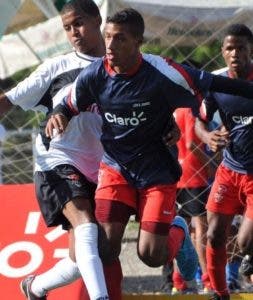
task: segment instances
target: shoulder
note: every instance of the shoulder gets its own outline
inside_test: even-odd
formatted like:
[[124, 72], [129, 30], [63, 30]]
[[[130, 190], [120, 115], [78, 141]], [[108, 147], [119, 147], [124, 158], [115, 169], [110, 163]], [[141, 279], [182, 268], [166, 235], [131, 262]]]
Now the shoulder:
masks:
[[142, 54], [143, 60], [153, 66], [157, 68], [164, 66], [168, 66], [169, 62], [166, 58], [163, 57], [158, 55], [148, 54]]
[[225, 68], [222, 68], [212, 71], [212, 74], [217, 75], [227, 76], [228, 67], [223, 67]]
[[80, 74], [81, 77], [85, 77], [89, 76], [93, 77], [99, 75], [101, 71], [103, 68], [103, 60], [104, 59], [100, 58], [95, 61], [89, 64], [87, 67], [83, 68]]

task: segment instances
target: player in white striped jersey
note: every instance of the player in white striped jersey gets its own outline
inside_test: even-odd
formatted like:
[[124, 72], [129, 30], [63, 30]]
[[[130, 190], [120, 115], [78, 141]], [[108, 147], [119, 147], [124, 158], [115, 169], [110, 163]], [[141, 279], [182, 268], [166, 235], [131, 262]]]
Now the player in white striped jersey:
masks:
[[[32, 300], [41, 299], [47, 299], [47, 292], [57, 287], [65, 285], [73, 281], [81, 275], [85, 283], [91, 300], [102, 299], [121, 300], [120, 284], [122, 276], [119, 261], [104, 267], [108, 289], [107, 291], [103, 270], [97, 247], [98, 230], [94, 214], [93, 198], [97, 180], [98, 167], [103, 151], [99, 140], [101, 129], [101, 119], [95, 107], [73, 119], [67, 133], [60, 137], [55, 137], [50, 141], [44, 135], [43, 127], [36, 140], [36, 147], [37, 153], [35, 171], [35, 184], [38, 201], [47, 226], [53, 226], [61, 224], [70, 232], [70, 257], [60, 261], [51, 269], [45, 273], [36, 276], [32, 275], [22, 281], [21, 287], [27, 298]], [[105, 49], [103, 39], [100, 31], [101, 19], [98, 8], [92, 0], [74, 0], [65, 5], [61, 13], [63, 25], [69, 40], [75, 49], [72, 53], [49, 59], [40, 66], [27, 78], [5, 94], [0, 95], [0, 114], [6, 113], [12, 106], [18, 105], [25, 110], [31, 109], [39, 110], [47, 114], [56, 106], [71, 88], [71, 84], [82, 69], [104, 54]], [[109, 287], [113, 279], [119, 282], [117, 289]]]

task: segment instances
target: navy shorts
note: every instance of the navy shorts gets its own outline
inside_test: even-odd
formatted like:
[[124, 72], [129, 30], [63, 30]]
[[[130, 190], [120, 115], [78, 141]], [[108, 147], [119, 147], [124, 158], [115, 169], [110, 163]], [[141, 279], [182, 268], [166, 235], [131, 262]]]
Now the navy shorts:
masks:
[[206, 210], [205, 206], [207, 202], [208, 196], [210, 189], [209, 187], [200, 187], [198, 188], [186, 188], [178, 189], [177, 191], [176, 204], [177, 208], [177, 212], [180, 216], [185, 217], [201, 216], [206, 214]]
[[96, 184], [89, 182], [81, 172], [71, 165], [60, 165], [51, 170], [40, 172], [39, 171], [35, 172], [34, 179], [37, 199], [45, 222], [48, 227], [53, 226], [62, 225], [64, 229], [69, 229], [70, 224], [66, 217], [62, 213], [65, 204], [70, 201], [78, 197], [92, 201], [92, 205], [95, 207], [94, 195], [95, 195]]

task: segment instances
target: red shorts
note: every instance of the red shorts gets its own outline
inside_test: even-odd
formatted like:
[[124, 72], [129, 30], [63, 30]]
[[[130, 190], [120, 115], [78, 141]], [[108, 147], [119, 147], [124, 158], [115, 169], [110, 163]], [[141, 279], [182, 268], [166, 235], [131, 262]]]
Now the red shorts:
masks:
[[109, 200], [119, 202], [131, 207], [135, 210], [141, 222], [152, 222], [171, 223], [171, 222], [175, 215], [176, 184], [166, 185], [158, 185], [142, 189], [138, 189], [131, 186], [122, 175], [120, 172], [101, 162], [98, 179], [98, 184], [95, 197], [97, 201]]
[[208, 211], [230, 215], [241, 214], [245, 214], [248, 218], [253, 219], [253, 175], [242, 174], [229, 169], [223, 165], [220, 165], [217, 170], [214, 182], [211, 189], [206, 207]]

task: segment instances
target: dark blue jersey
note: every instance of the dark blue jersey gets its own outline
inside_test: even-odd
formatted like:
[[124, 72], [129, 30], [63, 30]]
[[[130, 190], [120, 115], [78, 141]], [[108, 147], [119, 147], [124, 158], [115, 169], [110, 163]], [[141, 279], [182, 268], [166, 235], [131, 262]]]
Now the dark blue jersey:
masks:
[[[247, 174], [253, 174], [253, 101], [249, 99], [238, 96], [236, 96], [220, 93], [211, 92], [204, 102], [206, 109], [207, 120], [211, 120], [215, 111], [219, 111], [222, 122], [226, 128], [230, 133], [230, 142], [223, 152], [223, 163], [229, 168], [240, 173]], [[253, 81], [253, 67], [248, 77], [248, 80]], [[228, 77], [228, 72], [224, 71], [221, 75]]]
[[103, 120], [103, 127], [101, 140], [105, 150], [104, 162], [121, 171], [127, 180], [136, 187], [140, 188], [158, 184], [176, 183], [181, 175], [181, 169], [177, 160], [177, 152], [175, 147], [167, 148], [161, 140], [166, 131], [174, 110], [179, 107], [191, 107], [193, 112], [197, 113], [202, 97], [202, 93], [209, 89], [212, 78], [211, 74], [179, 65], [155, 55], [143, 55], [138, 69], [134, 74], [115, 74], [107, 65], [105, 59], [99, 60], [83, 70], [74, 85], [71, 95], [66, 101], [66, 106], [77, 112], [86, 110], [88, 106], [95, 102], [98, 104]]

